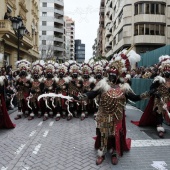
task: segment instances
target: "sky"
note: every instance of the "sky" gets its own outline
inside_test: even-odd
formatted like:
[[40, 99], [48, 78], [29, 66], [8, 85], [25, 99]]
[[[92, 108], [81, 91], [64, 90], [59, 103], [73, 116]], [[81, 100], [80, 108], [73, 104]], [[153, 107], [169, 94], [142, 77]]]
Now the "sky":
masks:
[[83, 44], [85, 44], [86, 48], [85, 49], [85, 61], [87, 61], [93, 56], [92, 54], [93, 52], [92, 47], [94, 43], [94, 41], [97, 36], [97, 30], [99, 26], [99, 14], [100, 0], [64, 0], [64, 11], [65, 15], [70, 17], [71, 18], [75, 21], [75, 39], [81, 39]]

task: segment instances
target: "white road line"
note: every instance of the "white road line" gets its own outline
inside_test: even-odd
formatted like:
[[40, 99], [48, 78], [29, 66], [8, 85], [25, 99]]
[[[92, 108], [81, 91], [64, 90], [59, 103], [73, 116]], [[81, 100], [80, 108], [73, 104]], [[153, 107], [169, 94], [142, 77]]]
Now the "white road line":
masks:
[[158, 170], [169, 170], [164, 166], [166, 166], [168, 165], [164, 162], [166, 161], [152, 161], [154, 162], [150, 165], [153, 167]]
[[4, 166], [0, 169], [3, 170], [7, 170], [8, 168], [9, 167], [4, 167]]
[[37, 125], [40, 126], [44, 123], [42, 122], [41, 122]]
[[47, 136], [49, 132], [49, 130], [46, 130], [43, 135], [43, 137], [47, 137]]
[[165, 139], [159, 140], [160, 139], [156, 140], [132, 140], [131, 148], [132, 147], [143, 147], [158, 146], [170, 146], [170, 139]]
[[18, 155], [22, 150], [24, 148], [26, 144], [21, 144], [21, 146], [17, 149], [18, 150], [14, 153]]
[[21, 170], [29, 170], [31, 168], [27, 167], [25, 167]]
[[39, 150], [40, 149], [42, 144], [38, 144], [34, 149], [33, 154], [37, 154]]
[[49, 126], [53, 126], [54, 121], [52, 122], [50, 122]]
[[36, 132], [36, 130], [35, 130], [31, 132], [29, 136], [30, 137], [34, 136], [34, 135]]

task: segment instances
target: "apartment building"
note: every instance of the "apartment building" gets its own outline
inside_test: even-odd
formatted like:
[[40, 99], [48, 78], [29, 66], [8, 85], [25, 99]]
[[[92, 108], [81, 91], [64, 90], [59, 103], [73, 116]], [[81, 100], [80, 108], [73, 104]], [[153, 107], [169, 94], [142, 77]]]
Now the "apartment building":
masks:
[[85, 44], [82, 43], [81, 40], [77, 39], [79, 40], [75, 40], [75, 60], [78, 62], [76, 63], [82, 64], [85, 60]]
[[65, 16], [65, 29], [66, 45], [66, 57], [67, 61], [69, 59], [73, 59], [74, 61], [75, 53], [75, 46], [74, 42], [75, 38], [75, 23], [73, 19], [72, 21], [72, 18], [67, 17], [69, 16]]
[[99, 27], [97, 33], [97, 47], [96, 52], [98, 56], [106, 55], [105, 54], [105, 48], [104, 43], [105, 45], [105, 40], [104, 36], [105, 34], [105, 30], [104, 25], [105, 21], [104, 16], [105, 18], [105, 1], [107, 0], [101, 0], [100, 2], [99, 17]]
[[[39, 8], [39, 0], [25, 1], [27, 0], [1, 0], [0, 9], [0, 67], [4, 65], [4, 60], [10, 65], [12, 65], [14, 69], [15, 67], [15, 62], [19, 59], [26, 59], [31, 62], [39, 58], [39, 53], [38, 49], [39, 43], [39, 12], [38, 14]], [[18, 37], [12, 26], [12, 21], [10, 20], [14, 17], [18, 17], [21, 21], [20, 22], [24, 28], [23, 36], [19, 36], [19, 39]]]
[[41, 58], [46, 59], [50, 59], [63, 61], [65, 57], [65, 45], [64, 26], [64, 4], [63, 0], [40, 0], [40, 35], [39, 33], [40, 39], [40, 46], [39, 50], [41, 55]]
[[152, 1], [144, 0], [106, 0], [105, 3], [105, 14], [104, 20], [105, 34], [103, 37], [105, 48], [104, 52], [106, 57], [108, 57], [121, 50], [128, 47], [133, 46], [137, 53], [142, 53], [161, 47], [165, 45], [170, 44], [170, 1], [166, 0], [156, 0]]

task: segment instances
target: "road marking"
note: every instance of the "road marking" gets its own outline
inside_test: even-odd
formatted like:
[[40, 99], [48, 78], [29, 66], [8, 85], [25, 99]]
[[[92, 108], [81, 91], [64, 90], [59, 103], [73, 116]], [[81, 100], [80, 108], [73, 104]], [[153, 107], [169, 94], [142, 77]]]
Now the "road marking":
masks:
[[164, 162], [166, 161], [153, 161], [153, 165], [152, 163], [151, 166], [159, 170], [169, 170], [164, 166], [166, 166], [168, 165]]
[[27, 144], [21, 144], [21, 145], [17, 150], [15, 153], [15, 154], [19, 154], [25, 146]]
[[29, 170], [31, 168], [27, 167], [25, 167], [21, 170]]
[[29, 136], [30, 137], [34, 136], [34, 135], [36, 132], [36, 130], [35, 130], [31, 132]]
[[38, 144], [34, 149], [33, 154], [37, 154], [39, 150], [40, 149], [42, 144]]
[[157, 140], [132, 140], [132, 146], [130, 147], [143, 147], [158, 146], [170, 146], [170, 139], [160, 139], [162, 140], [159, 139]]
[[40, 126], [44, 123], [42, 122], [41, 122], [37, 125]]
[[50, 122], [49, 126], [53, 126], [54, 121], [52, 122]]
[[47, 137], [47, 136], [49, 132], [49, 130], [46, 130], [43, 135], [43, 137]]
[[4, 166], [0, 169], [3, 170], [7, 170], [8, 168], [9, 167], [4, 167]]

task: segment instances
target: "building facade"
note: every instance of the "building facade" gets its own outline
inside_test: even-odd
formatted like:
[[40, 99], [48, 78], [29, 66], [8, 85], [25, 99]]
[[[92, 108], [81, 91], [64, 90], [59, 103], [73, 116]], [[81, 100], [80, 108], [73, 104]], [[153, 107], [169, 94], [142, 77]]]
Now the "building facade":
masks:
[[[39, 12], [38, 14], [39, 8], [39, 0], [25, 1], [27, 0], [1, 0], [0, 11], [0, 66], [3, 66], [4, 62], [4, 60], [6, 60], [8, 64], [13, 66], [14, 69], [15, 67], [15, 63], [18, 59], [18, 50], [19, 52], [19, 59], [26, 59], [31, 62], [39, 58], [39, 53], [38, 49], [39, 43]], [[25, 27], [25, 35], [21, 38], [23, 39], [18, 39], [18, 38], [12, 26], [11, 17], [15, 17], [19, 16], [22, 18], [22, 23]], [[19, 44], [19, 51], [18, 49], [18, 45], [16, 44]]]
[[69, 16], [65, 16], [65, 30], [66, 46], [66, 58], [67, 60], [72, 59], [74, 60], [75, 54], [75, 50], [74, 52], [75, 48], [74, 42], [75, 38], [75, 23], [72, 19], [72, 18], [67, 17]]
[[64, 4], [63, 0], [40, 0], [40, 35], [39, 33], [40, 39], [40, 46], [39, 50], [41, 55], [41, 58], [46, 59], [51, 59], [58, 60], [62, 61], [65, 57], [65, 46], [64, 27]]
[[170, 44], [170, 1], [166, 0], [157, 0], [151, 1], [145, 0], [125, 0], [127, 1], [121, 0], [109, 0], [105, 1], [104, 10], [105, 10], [104, 15], [104, 22], [105, 32], [102, 38], [105, 42], [103, 43], [105, 56], [108, 57], [116, 53], [124, 48], [128, 48], [133, 45], [133, 49], [138, 53], [142, 53], [156, 49], [165, 45]]
[[82, 64], [85, 60], [85, 44], [83, 44], [82, 45], [81, 40], [75, 40], [75, 59], [78, 63]]

